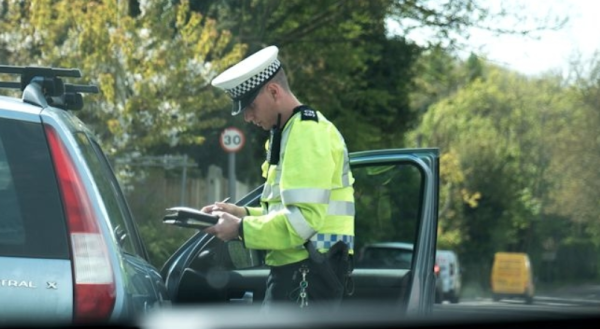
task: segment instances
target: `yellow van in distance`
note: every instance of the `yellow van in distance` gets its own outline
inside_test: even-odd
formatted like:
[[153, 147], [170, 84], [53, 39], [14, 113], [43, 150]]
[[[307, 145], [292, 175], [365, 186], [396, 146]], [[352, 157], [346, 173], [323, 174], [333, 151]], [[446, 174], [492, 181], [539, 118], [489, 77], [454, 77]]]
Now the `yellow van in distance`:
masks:
[[529, 304], [533, 303], [534, 294], [535, 290], [533, 282], [533, 273], [528, 255], [524, 253], [502, 252], [497, 252], [494, 257], [491, 276], [491, 281], [492, 297], [495, 302], [504, 298], [523, 298]]

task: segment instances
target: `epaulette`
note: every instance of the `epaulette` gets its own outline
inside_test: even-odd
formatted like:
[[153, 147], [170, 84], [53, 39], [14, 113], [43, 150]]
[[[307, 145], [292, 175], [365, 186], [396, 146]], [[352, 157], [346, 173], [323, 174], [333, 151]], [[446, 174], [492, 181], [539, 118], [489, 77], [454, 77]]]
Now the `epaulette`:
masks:
[[301, 119], [302, 121], [311, 120], [317, 122], [318, 122], [318, 117], [317, 112], [313, 109], [305, 105], [301, 105], [297, 107], [293, 110], [293, 114], [300, 112], [301, 114]]

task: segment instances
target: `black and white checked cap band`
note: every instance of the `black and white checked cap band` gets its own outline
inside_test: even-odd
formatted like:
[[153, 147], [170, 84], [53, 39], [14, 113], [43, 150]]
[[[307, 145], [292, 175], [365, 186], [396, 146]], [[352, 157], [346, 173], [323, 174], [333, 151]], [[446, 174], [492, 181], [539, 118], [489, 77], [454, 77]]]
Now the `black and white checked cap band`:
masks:
[[233, 100], [233, 104], [232, 115], [237, 115], [253, 102], [262, 86], [272, 78], [278, 71], [281, 67], [281, 62], [277, 59], [278, 49], [276, 46], [271, 46], [258, 51], [222, 73], [211, 82], [213, 86], [223, 89]]
[[280, 66], [280, 62], [276, 59], [273, 63], [269, 65], [266, 69], [251, 77], [239, 85], [231, 89], [224, 90], [235, 100], [241, 99], [250, 92], [256, 89], [261, 86], [267, 81], [276, 73]]

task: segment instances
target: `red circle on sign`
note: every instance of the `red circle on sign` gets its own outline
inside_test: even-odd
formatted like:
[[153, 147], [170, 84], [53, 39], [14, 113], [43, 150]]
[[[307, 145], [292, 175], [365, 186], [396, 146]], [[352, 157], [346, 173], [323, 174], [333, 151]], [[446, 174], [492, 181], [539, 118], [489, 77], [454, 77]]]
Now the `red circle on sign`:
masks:
[[223, 150], [230, 153], [237, 152], [241, 150], [245, 143], [245, 137], [243, 133], [240, 129], [233, 127], [229, 127], [224, 129], [220, 137], [220, 143]]

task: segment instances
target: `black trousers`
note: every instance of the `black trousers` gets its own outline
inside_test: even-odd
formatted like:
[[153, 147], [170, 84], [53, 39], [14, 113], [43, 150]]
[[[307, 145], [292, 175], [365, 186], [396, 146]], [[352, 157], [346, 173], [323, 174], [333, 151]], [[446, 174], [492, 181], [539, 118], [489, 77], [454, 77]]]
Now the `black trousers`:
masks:
[[330, 259], [330, 264], [338, 283], [341, 287], [332, 286], [331, 281], [326, 279], [322, 272], [322, 267], [316, 265], [308, 259], [300, 262], [277, 267], [271, 267], [269, 275], [267, 279], [265, 297], [263, 303], [263, 308], [267, 310], [273, 305], [300, 305], [300, 298], [302, 275], [299, 269], [303, 266], [307, 267], [309, 271], [306, 276], [309, 285], [306, 289], [308, 301], [308, 307], [319, 305], [318, 307], [334, 308], [338, 307], [343, 298], [349, 267], [351, 263], [351, 259], [342, 260], [340, 259]]

